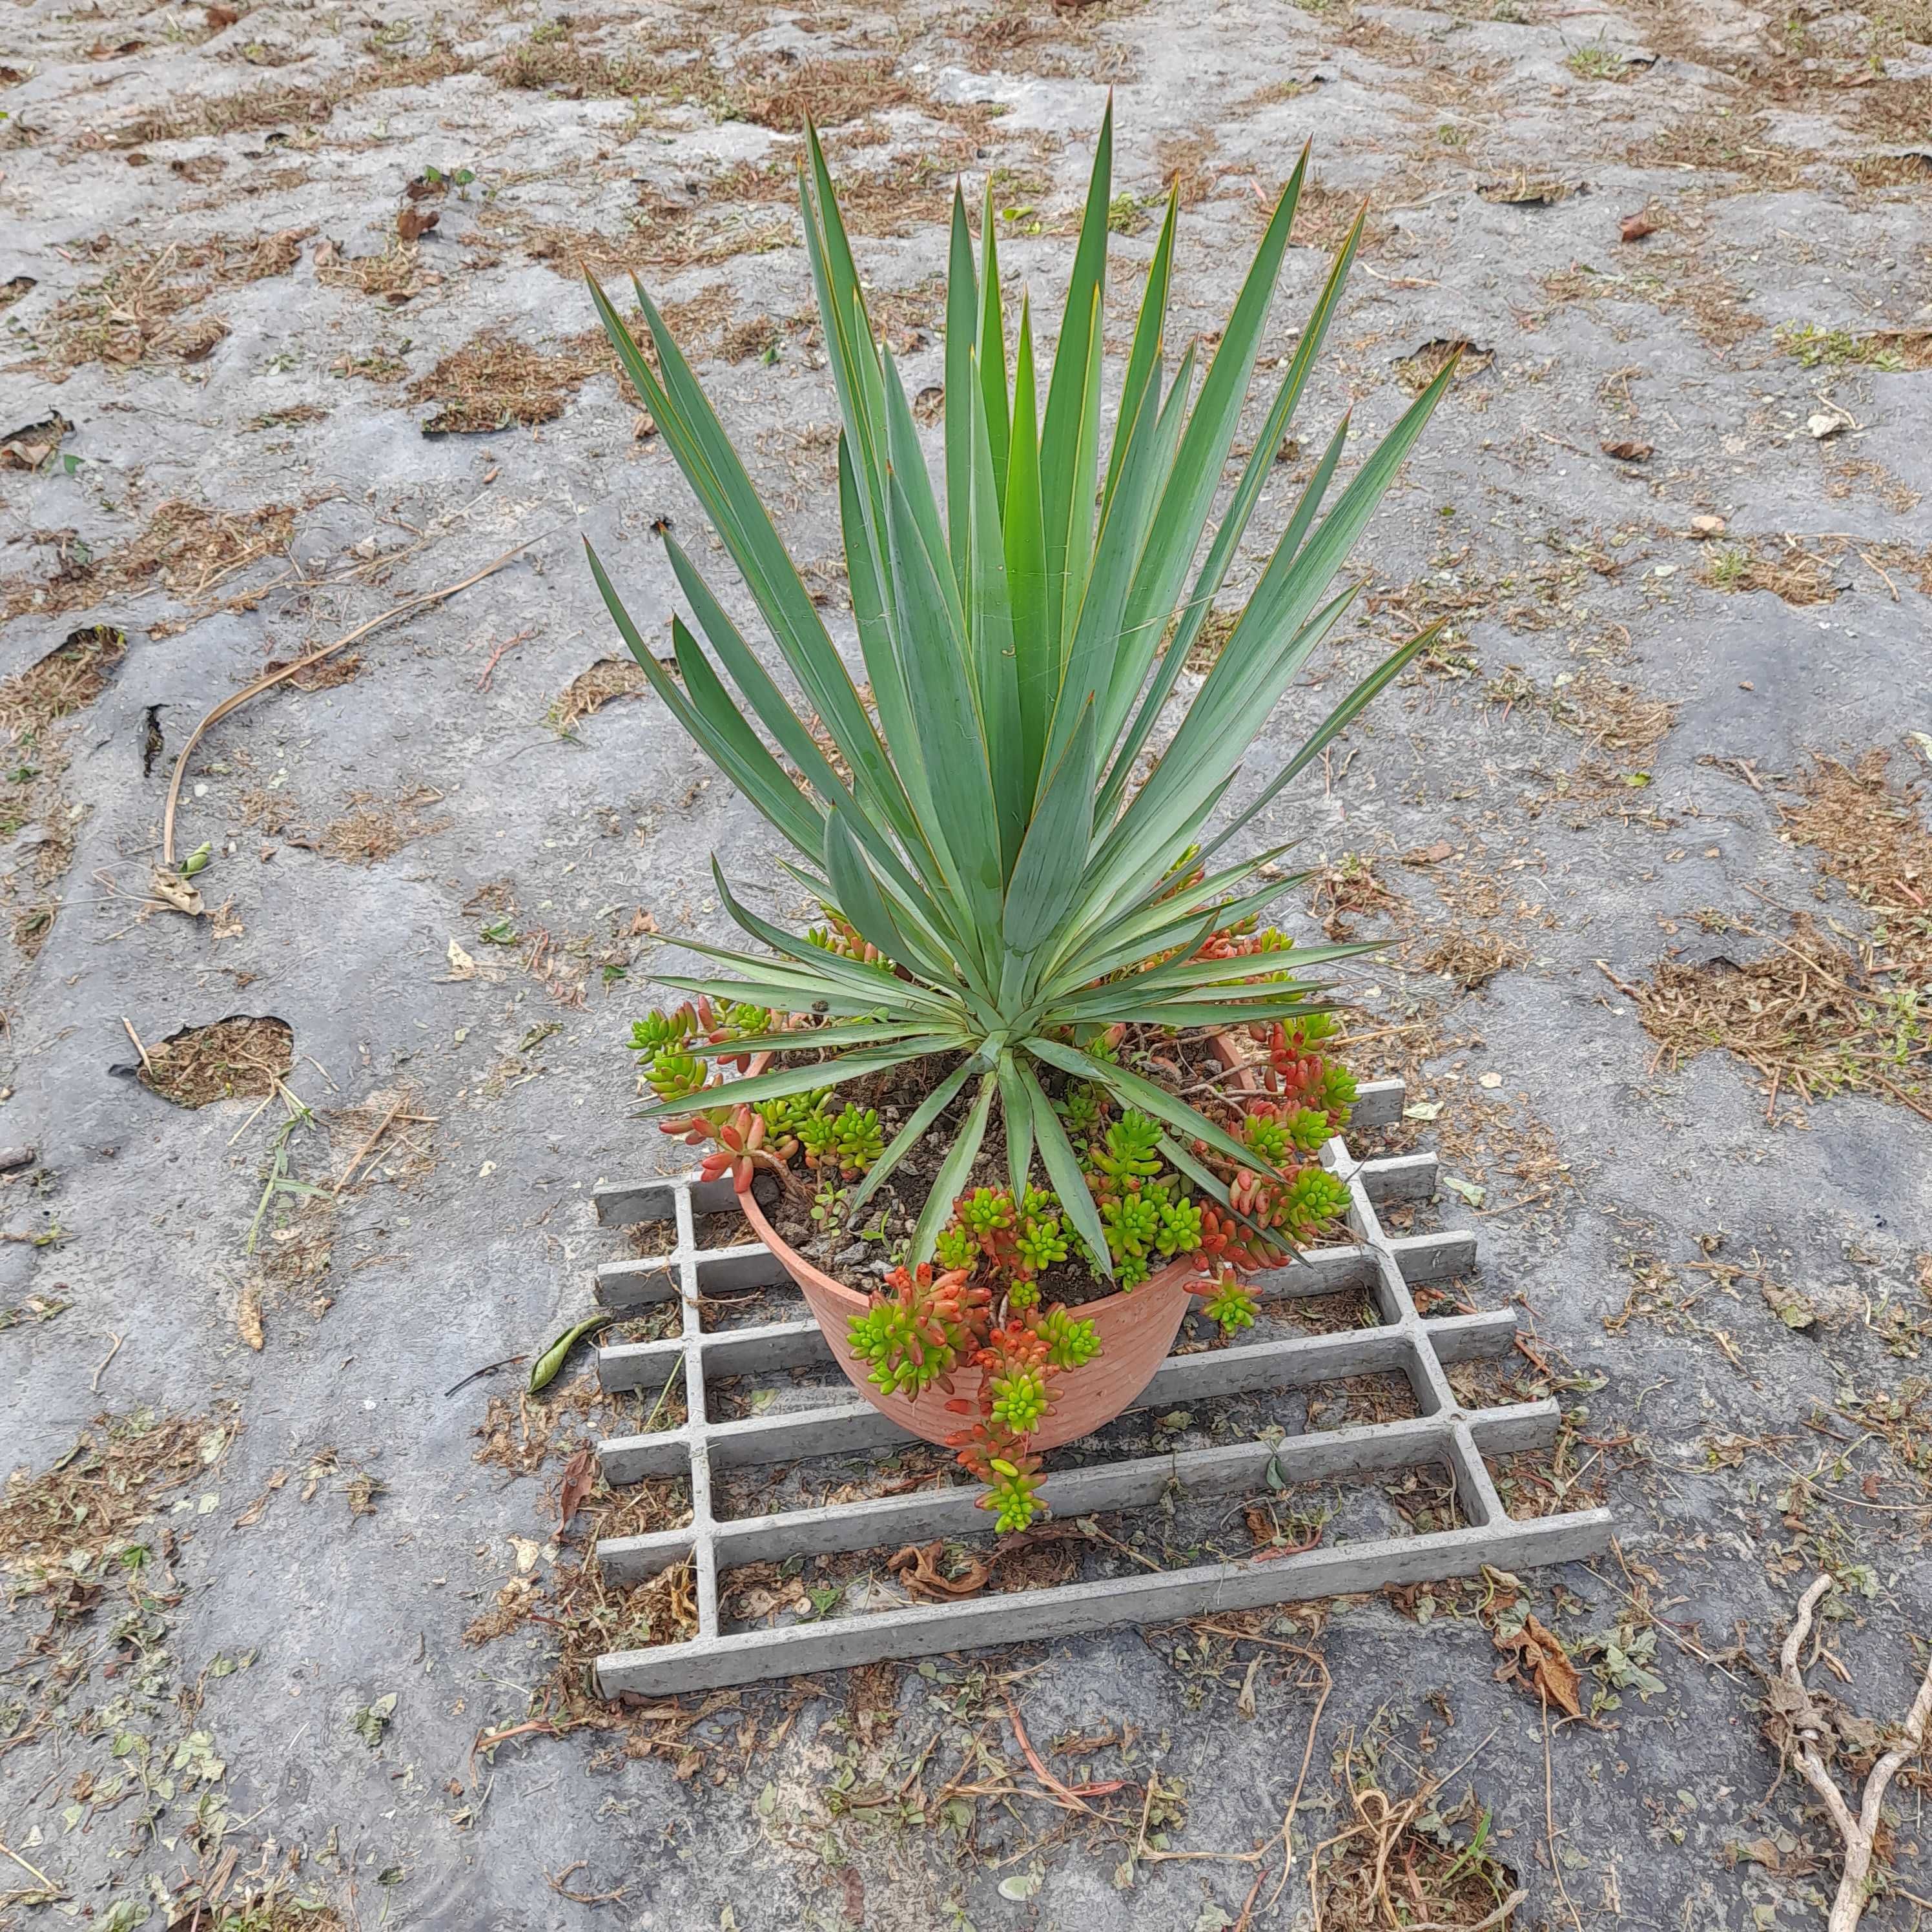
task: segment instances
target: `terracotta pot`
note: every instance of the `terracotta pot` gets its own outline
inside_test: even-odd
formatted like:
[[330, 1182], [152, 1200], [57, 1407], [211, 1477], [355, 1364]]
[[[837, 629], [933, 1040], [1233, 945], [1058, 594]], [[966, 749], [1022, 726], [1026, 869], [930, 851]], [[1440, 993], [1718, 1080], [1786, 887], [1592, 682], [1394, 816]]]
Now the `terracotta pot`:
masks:
[[[1196, 1256], [1172, 1263], [1132, 1290], [1082, 1304], [1075, 1312], [1094, 1322], [1102, 1345], [1096, 1358], [1058, 1378], [1056, 1407], [1031, 1441], [1034, 1449], [1052, 1448], [1088, 1434], [1130, 1408], [1166, 1358], [1194, 1292], [1208, 1280], [1210, 1271]], [[781, 1261], [802, 1293], [836, 1358], [858, 1392], [875, 1408], [914, 1436], [939, 1445], [970, 1420], [947, 1408], [943, 1392], [931, 1390], [916, 1402], [904, 1395], [885, 1395], [868, 1380], [869, 1365], [851, 1352], [848, 1340], [848, 1322], [868, 1307], [867, 1296], [844, 1285], [792, 1249], [772, 1228], [747, 1186], [739, 1190], [740, 1205], [758, 1236]], [[968, 1368], [954, 1376], [955, 1394], [973, 1403], [979, 1394], [980, 1371]]]

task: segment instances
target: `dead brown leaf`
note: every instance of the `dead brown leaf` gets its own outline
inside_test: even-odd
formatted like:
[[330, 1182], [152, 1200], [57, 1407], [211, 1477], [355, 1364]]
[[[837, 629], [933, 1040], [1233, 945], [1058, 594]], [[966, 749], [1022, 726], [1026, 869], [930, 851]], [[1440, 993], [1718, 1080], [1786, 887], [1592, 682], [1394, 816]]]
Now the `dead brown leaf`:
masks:
[[574, 1453], [566, 1466], [560, 1497], [561, 1529], [567, 1529], [578, 1511], [592, 1491], [595, 1481], [592, 1454], [589, 1448], [580, 1448]]
[[1518, 1630], [1496, 1632], [1493, 1643], [1507, 1659], [1495, 1673], [1499, 1681], [1512, 1682], [1573, 1718], [1582, 1716], [1580, 1676], [1559, 1639], [1531, 1614]]
[[957, 1575], [950, 1575], [939, 1567], [945, 1556], [946, 1545], [942, 1539], [921, 1546], [906, 1546], [890, 1559], [888, 1567], [915, 1600], [926, 1601], [956, 1600], [976, 1595], [986, 1588], [991, 1575], [989, 1565], [968, 1557]]

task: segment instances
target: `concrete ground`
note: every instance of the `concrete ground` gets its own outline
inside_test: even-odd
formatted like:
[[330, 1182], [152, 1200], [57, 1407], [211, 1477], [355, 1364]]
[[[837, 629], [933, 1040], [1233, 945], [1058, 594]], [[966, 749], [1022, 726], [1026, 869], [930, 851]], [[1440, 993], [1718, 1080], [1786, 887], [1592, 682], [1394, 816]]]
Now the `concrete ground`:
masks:
[[[244, 8], [33, 1], [0, 44], [0, 723], [12, 732], [0, 1400], [14, 1587], [0, 1668], [0, 1924], [1125, 1928], [1469, 1924], [1520, 1887], [1519, 1926], [1794, 1927], [1823, 1922], [1838, 1840], [1766, 1737], [1763, 1669], [1821, 1568], [1840, 1577], [1813, 1672], [1850, 1712], [1896, 1721], [1926, 1665], [1932, 846], [1914, 790], [1932, 757], [1932, 32], [1923, 3], [770, 8], [728, 1], [550, 16], [534, 6]], [[1522, 1508], [1608, 1498], [1621, 1559], [1520, 1580], [1580, 1673], [1581, 1718], [1503, 1679], [1494, 1592], [1464, 1587], [1308, 1608], [1252, 1627], [1322, 1660], [1208, 1632], [1130, 1633], [608, 1714], [558, 1653], [586, 1524], [556, 1544], [558, 1484], [571, 1449], [608, 1426], [573, 1362], [549, 1411], [518, 1416], [530, 1353], [590, 1306], [589, 1270], [625, 1251], [589, 1210], [598, 1180], [668, 1168], [623, 1048], [680, 934], [716, 932], [709, 854], [790, 914], [770, 840], [614, 656], [577, 539], [596, 542], [648, 634], [673, 608], [654, 520], [700, 543], [700, 520], [592, 334], [579, 266], [636, 268], [669, 307], [836, 626], [832, 392], [788, 199], [802, 110], [832, 129], [877, 314], [917, 390], [938, 382], [943, 215], [991, 169], [1006, 261], [1056, 311], [1106, 91], [1119, 131], [1112, 336], [1123, 346], [1164, 183], [1182, 198], [1179, 338], [1213, 330], [1305, 140], [1313, 176], [1268, 356], [1287, 343], [1356, 204], [1370, 207], [1366, 244], [1316, 391], [1294, 434], [1304, 450], [1352, 402], [1363, 430], [1386, 426], [1406, 381], [1469, 344], [1463, 372], [1357, 559], [1371, 594], [1331, 661], [1283, 703], [1254, 771], [1387, 641], [1445, 614], [1451, 629], [1426, 662], [1283, 802], [1320, 878], [1281, 913], [1396, 942], [1360, 975], [1351, 1057], [1412, 1082], [1405, 1144], [1440, 1148], [1441, 1220], [1474, 1227], [1484, 1306], [1514, 1300], [1533, 1336], [1522, 1372], [1572, 1418], [1556, 1460], [1511, 1480]], [[172, 839], [199, 912], [153, 896], [168, 783], [196, 722], [272, 664], [324, 645], [516, 551], [487, 581], [396, 617], [215, 724], [188, 758]], [[1903, 1928], [1931, 1895], [1922, 1759], [1894, 1785], [1870, 1927]], [[1855, 1782], [1882, 1742], [1836, 1724], [1841, 1778]], [[1279, 529], [1304, 458], [1287, 452], [1258, 533]], [[1108, 1788], [1043, 1798], [1014, 1732], [1064, 1781]]]

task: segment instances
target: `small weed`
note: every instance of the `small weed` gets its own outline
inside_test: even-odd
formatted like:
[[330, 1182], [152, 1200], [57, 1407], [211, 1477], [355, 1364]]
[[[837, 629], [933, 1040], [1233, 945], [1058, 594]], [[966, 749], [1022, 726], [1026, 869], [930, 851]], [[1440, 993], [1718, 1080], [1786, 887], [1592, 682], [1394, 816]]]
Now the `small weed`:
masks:
[[1898, 371], [1908, 366], [1900, 352], [1868, 335], [1862, 337], [1841, 329], [1825, 329], [1812, 324], [1781, 323], [1774, 332], [1774, 344], [1806, 368], [1857, 364], [1885, 371]]
[[1604, 43], [1594, 42], [1573, 50], [1567, 57], [1564, 64], [1570, 71], [1580, 78], [1594, 81], [1619, 82], [1628, 79], [1630, 70], [1624, 56]]

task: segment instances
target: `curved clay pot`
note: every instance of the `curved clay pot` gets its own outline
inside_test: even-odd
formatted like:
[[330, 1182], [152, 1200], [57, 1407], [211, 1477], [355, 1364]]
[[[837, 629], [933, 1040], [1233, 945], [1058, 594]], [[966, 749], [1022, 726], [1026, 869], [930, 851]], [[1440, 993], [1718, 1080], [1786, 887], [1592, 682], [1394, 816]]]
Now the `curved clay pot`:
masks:
[[[1089, 1433], [1130, 1408], [1166, 1357], [1193, 1293], [1210, 1273], [1198, 1257], [1189, 1256], [1171, 1264], [1132, 1289], [1081, 1305], [1076, 1313], [1094, 1322], [1102, 1345], [1097, 1357], [1058, 1378], [1056, 1407], [1030, 1442], [1034, 1450], [1052, 1448]], [[802, 1292], [836, 1358], [858, 1392], [875, 1408], [914, 1436], [941, 1446], [969, 1419], [948, 1409], [945, 1395], [934, 1389], [916, 1402], [903, 1395], [885, 1395], [868, 1380], [869, 1366], [851, 1352], [848, 1340], [848, 1322], [867, 1310], [867, 1297], [842, 1283], [792, 1249], [772, 1228], [747, 1185], [739, 1190], [739, 1204], [759, 1238], [777, 1256]], [[980, 1371], [968, 1368], [954, 1376], [955, 1394], [971, 1402], [977, 1397]]]

